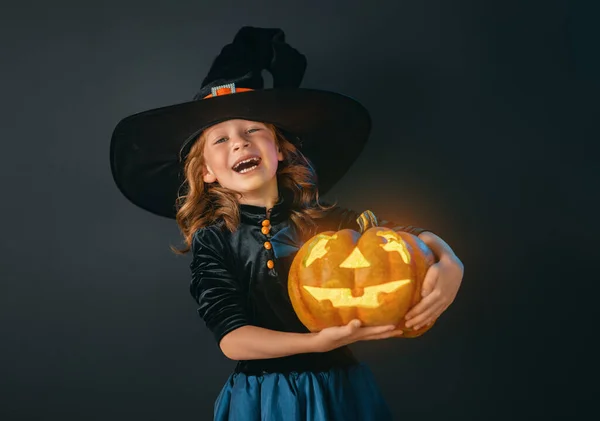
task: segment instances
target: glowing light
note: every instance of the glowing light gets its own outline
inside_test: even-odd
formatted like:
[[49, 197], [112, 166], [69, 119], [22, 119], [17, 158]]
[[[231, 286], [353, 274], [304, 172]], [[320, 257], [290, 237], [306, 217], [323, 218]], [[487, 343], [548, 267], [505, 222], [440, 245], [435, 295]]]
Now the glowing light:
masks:
[[396, 251], [400, 254], [404, 262], [407, 264], [410, 262], [410, 255], [404, 241], [400, 238], [394, 233], [389, 231], [387, 232], [377, 232], [377, 235], [385, 238], [388, 242], [380, 246], [385, 250], [389, 252]]
[[316, 260], [321, 258], [326, 255], [328, 251], [325, 247], [330, 240], [337, 238], [337, 235], [331, 236], [321, 234], [317, 236], [317, 237], [310, 247], [304, 260], [304, 266], [308, 267]]
[[363, 268], [371, 266], [364, 256], [356, 246], [352, 252], [339, 266], [343, 268]]
[[399, 280], [378, 285], [370, 286], [363, 288], [363, 295], [358, 297], [353, 297], [351, 288], [324, 288], [309, 286], [303, 286], [306, 291], [310, 293], [313, 297], [319, 301], [329, 300], [334, 308], [345, 307], [378, 308], [380, 304], [378, 299], [380, 293], [391, 293], [410, 283], [410, 280]]

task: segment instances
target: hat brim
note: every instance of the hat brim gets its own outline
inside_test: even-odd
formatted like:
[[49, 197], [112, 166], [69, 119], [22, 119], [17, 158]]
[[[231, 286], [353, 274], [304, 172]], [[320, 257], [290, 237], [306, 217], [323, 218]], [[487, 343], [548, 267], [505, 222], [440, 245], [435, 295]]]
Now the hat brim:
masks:
[[125, 197], [138, 206], [152, 213], [174, 219], [177, 212], [175, 206], [179, 190], [185, 179], [180, 154], [190, 139], [194, 139], [205, 129], [219, 122], [231, 119], [242, 119], [270, 123], [298, 138], [290, 139], [311, 162], [318, 176], [319, 192], [324, 195], [345, 174], [363, 150], [371, 129], [371, 121], [368, 111], [357, 101], [347, 96], [332, 92], [307, 89], [267, 89], [226, 95], [154, 109], [127, 117], [118, 123], [112, 135], [110, 150], [111, 171], [115, 182]]

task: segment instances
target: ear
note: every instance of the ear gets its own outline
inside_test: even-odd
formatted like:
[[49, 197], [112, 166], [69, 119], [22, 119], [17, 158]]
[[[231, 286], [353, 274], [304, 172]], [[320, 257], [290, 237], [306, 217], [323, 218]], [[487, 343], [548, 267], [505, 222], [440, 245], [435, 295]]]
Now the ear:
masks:
[[277, 148], [277, 153], [278, 161], [283, 161], [284, 159], [283, 154], [280, 149], [280, 147]]
[[208, 184], [213, 183], [217, 180], [216, 177], [212, 171], [208, 166], [204, 166], [203, 173], [203, 181]]

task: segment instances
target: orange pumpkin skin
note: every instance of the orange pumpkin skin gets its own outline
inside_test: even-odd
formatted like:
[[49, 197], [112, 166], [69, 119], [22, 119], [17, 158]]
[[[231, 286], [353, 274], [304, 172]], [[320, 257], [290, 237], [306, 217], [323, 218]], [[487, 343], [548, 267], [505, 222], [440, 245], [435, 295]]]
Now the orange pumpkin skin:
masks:
[[393, 324], [404, 331], [404, 337], [418, 337], [433, 326], [425, 326], [417, 331], [404, 327], [404, 316], [421, 298], [421, 287], [427, 270], [434, 262], [434, 255], [424, 242], [414, 235], [404, 232], [395, 232], [389, 228], [376, 226], [367, 229], [362, 233], [347, 229], [336, 232], [331, 231], [318, 234], [306, 242], [297, 253], [291, 266], [288, 279], [288, 292], [294, 309], [301, 322], [313, 333], [328, 327], [345, 325], [353, 319], [360, 319], [363, 326], [372, 326]]

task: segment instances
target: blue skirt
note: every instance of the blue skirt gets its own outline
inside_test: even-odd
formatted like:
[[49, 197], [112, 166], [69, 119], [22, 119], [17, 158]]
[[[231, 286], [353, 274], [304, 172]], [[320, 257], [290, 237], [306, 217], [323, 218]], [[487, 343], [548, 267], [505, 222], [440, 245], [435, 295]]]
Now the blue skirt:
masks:
[[214, 421], [375, 421], [389, 421], [393, 419], [391, 413], [376, 384], [373, 374], [364, 363], [345, 368], [337, 368], [324, 372], [315, 373], [309, 372], [285, 374], [271, 373], [257, 376], [235, 373], [231, 375], [219, 395], [215, 403]]

